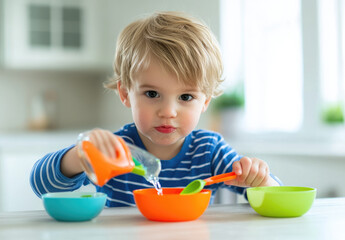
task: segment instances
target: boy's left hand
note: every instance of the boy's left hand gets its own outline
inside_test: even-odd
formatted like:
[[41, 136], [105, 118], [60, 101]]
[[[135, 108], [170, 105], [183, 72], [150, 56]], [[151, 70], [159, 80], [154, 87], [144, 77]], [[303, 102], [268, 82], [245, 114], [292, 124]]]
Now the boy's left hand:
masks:
[[225, 182], [225, 184], [243, 187], [271, 186], [279, 186], [278, 182], [277, 182], [271, 177], [268, 165], [265, 161], [255, 158], [243, 157], [238, 161], [234, 162], [232, 167], [233, 171], [237, 175], [236, 179]]

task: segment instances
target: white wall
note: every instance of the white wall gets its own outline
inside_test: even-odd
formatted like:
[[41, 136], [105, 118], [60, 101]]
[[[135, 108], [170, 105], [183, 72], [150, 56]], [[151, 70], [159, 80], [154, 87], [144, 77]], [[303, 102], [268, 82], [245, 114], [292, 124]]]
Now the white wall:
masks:
[[56, 96], [57, 124], [59, 128], [82, 128], [91, 126], [97, 124], [98, 120], [98, 115], [99, 89], [104, 76], [96, 74], [84, 73], [70, 73], [50, 71], [16, 71], [0, 70], [0, 110], [1, 114], [0, 121], [0, 131], [16, 131], [25, 130], [28, 126], [33, 98], [47, 90], [55, 92]]

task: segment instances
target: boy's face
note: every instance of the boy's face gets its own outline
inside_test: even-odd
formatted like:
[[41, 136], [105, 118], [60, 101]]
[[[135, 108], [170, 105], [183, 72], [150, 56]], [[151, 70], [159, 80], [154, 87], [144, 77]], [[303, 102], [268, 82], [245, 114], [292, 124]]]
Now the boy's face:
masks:
[[133, 119], [136, 125], [142, 139], [145, 144], [153, 144], [156, 146], [169, 146], [173, 145], [180, 146], [183, 142], [184, 138], [195, 128], [199, 120], [201, 113], [207, 109], [210, 99], [195, 86], [187, 86], [179, 83], [175, 75], [166, 72], [156, 61], [152, 61], [147, 69], [137, 73], [133, 80], [130, 90], [122, 88], [120, 84], [118, 88], [120, 97], [122, 101], [126, 106], [131, 108]]

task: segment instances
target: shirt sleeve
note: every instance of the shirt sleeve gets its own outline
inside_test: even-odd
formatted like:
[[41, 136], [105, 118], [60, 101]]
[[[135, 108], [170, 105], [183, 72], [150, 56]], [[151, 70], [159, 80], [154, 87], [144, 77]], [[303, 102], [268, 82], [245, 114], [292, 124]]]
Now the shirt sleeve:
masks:
[[79, 188], [83, 185], [90, 183], [85, 173], [79, 174], [71, 178], [69, 178], [63, 175], [60, 170], [60, 166], [61, 160], [65, 153], [75, 146], [73, 145], [64, 149], [54, 152], [50, 153], [46, 155], [35, 163], [31, 171], [30, 178], [30, 184], [33, 190], [37, 196], [41, 197], [41, 195], [48, 192], [52, 192], [73, 191]]

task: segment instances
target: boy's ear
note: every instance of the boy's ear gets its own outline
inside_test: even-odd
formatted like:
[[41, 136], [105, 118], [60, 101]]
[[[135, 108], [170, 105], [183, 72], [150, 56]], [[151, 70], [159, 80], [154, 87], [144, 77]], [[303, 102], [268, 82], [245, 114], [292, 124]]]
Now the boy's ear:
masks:
[[131, 107], [130, 100], [129, 102], [128, 92], [127, 88], [126, 88], [121, 85], [121, 81], [118, 81], [117, 84], [117, 88], [120, 99], [123, 104], [127, 107]]
[[213, 97], [210, 97], [206, 99], [204, 105], [202, 109], [202, 112], [205, 112], [207, 109], [209, 105], [212, 98]]

